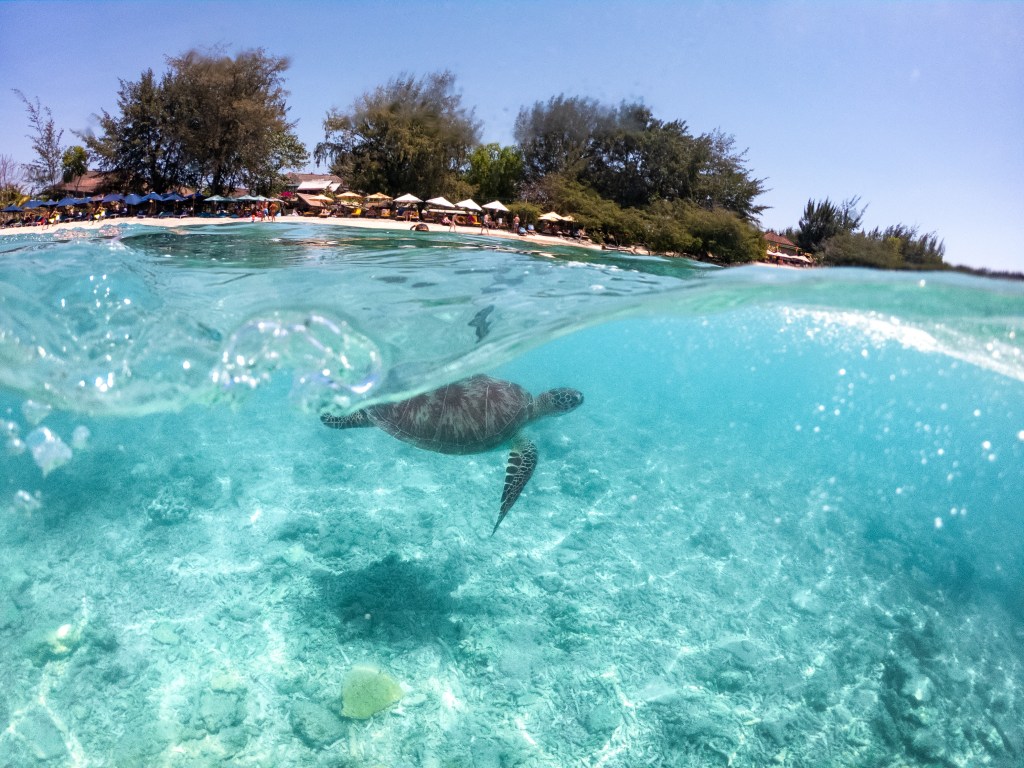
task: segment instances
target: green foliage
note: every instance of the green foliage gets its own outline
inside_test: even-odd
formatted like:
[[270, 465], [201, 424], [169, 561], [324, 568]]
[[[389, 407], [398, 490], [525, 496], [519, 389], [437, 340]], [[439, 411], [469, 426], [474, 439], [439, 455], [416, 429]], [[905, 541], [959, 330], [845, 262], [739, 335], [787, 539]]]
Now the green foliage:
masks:
[[575, 179], [584, 169], [594, 134], [611, 116], [610, 109], [593, 99], [560, 95], [549, 99], [546, 104], [537, 101], [532, 107], [521, 109], [515, 122], [514, 136], [522, 154], [527, 181], [537, 181], [553, 173]]
[[471, 149], [478, 141], [479, 127], [471, 109], [463, 107], [460, 95], [455, 92], [455, 76], [447, 71], [428, 75], [420, 79], [405, 74], [357, 98], [348, 112], [330, 111], [324, 122], [325, 140], [317, 145], [314, 156], [317, 163], [329, 162], [332, 171], [345, 179], [351, 187], [395, 194], [414, 191], [419, 194], [444, 194], [440, 190], [451, 189], [466, 167]]
[[937, 268], [943, 266], [943, 261], [945, 250], [944, 242], [940, 241], [935, 233], [930, 233], [923, 235], [918, 235], [918, 228], [900, 224], [888, 226], [885, 230], [874, 229], [867, 236], [871, 238], [889, 243], [897, 252], [901, 260], [905, 262], [907, 266], [914, 268]]
[[518, 149], [514, 147], [502, 147], [495, 143], [478, 146], [469, 156], [469, 169], [466, 174], [466, 181], [475, 186], [481, 201], [500, 200], [508, 201], [514, 199], [524, 174], [524, 164]]
[[734, 138], [719, 131], [693, 137], [683, 121], [661, 122], [643, 103], [625, 103], [613, 108], [590, 99], [559, 96], [519, 111], [514, 132], [524, 159], [527, 180], [535, 184], [552, 174], [584, 184], [623, 207], [644, 208], [659, 200], [682, 200], [707, 207], [723, 207], [747, 221], [754, 221], [764, 209], [753, 201], [764, 192], [763, 180], [754, 178], [746, 166], [745, 152], [736, 151]]
[[808, 201], [793, 241], [802, 249], [812, 252], [818, 252], [826, 240], [841, 234], [850, 234], [859, 229], [867, 206], [859, 210], [856, 208], [861, 198], [854, 196], [837, 205], [827, 199], [817, 202], [812, 199]]
[[306, 151], [293, 132], [294, 123], [288, 122], [282, 76], [289, 66], [288, 58], [271, 56], [259, 48], [228, 57], [191, 51], [168, 60], [169, 69], [158, 83], [151, 69], [144, 72], [138, 82], [122, 81], [118, 99], [119, 116], [103, 112], [100, 117], [101, 135], [85, 138], [104, 170], [113, 171], [126, 188], [162, 190], [185, 185], [197, 188], [207, 188], [214, 194], [230, 193], [237, 185], [247, 184], [253, 192], [266, 194], [281, 188], [283, 169], [299, 167], [309, 159]]
[[833, 236], [824, 242], [821, 248], [822, 262], [829, 266], [864, 266], [882, 269], [897, 269], [902, 265], [896, 242], [873, 238], [861, 233], [852, 233], [844, 232]]
[[825, 241], [821, 249], [822, 263], [831, 266], [862, 266], [884, 269], [942, 269], [946, 266], [943, 262], [944, 246], [934, 234], [919, 236], [916, 228], [903, 225], [895, 225], [882, 230], [876, 229], [868, 233], [841, 233]]
[[570, 212], [596, 242], [619, 244], [642, 244], [653, 252], [685, 254], [704, 258], [709, 256], [718, 263], [743, 263], [761, 259], [765, 249], [763, 240], [758, 229], [735, 214], [720, 208], [708, 211], [683, 200], [661, 200], [644, 209], [622, 207], [579, 182], [555, 175], [546, 178], [543, 185], [543, 202], [563, 213]]
[[41, 193], [49, 191], [60, 183], [62, 176], [62, 161], [64, 149], [61, 143], [63, 131], [56, 128], [51, 111], [48, 107], [42, 107], [37, 96], [34, 102], [29, 100], [20, 90], [14, 89], [26, 108], [32, 133], [28, 135], [36, 158], [24, 166], [25, 177], [34, 190]]
[[532, 203], [520, 200], [506, 204], [510, 211], [506, 215], [511, 222], [515, 216], [519, 216], [521, 226], [525, 226], [528, 224], [536, 224], [540, 216], [543, 212], [540, 207]]
[[152, 70], [147, 68], [136, 82], [121, 80], [118, 96], [119, 115], [114, 116], [104, 110], [99, 116], [100, 135], [84, 136], [86, 143], [103, 170], [113, 173], [121, 189], [144, 190], [164, 190], [181, 184], [185, 174], [185, 160], [181, 148], [181, 140], [176, 130], [170, 95], [170, 75], [166, 74], [161, 82], [157, 81]]
[[65, 184], [85, 174], [88, 169], [88, 156], [85, 149], [81, 146], [75, 145], [66, 149], [62, 156], [62, 179]]
[[0, 208], [19, 202], [24, 195], [22, 188], [23, 178], [22, 167], [20, 163], [16, 162], [12, 156], [0, 153]]

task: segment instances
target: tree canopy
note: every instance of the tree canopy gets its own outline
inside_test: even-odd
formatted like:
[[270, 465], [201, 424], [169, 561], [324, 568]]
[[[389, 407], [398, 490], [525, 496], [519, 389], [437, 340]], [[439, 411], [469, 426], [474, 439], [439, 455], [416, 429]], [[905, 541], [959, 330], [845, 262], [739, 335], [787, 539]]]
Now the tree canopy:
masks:
[[624, 207], [646, 207], [659, 200], [683, 200], [707, 208], [722, 207], [749, 222], [755, 221], [764, 209], [753, 201], [764, 192], [763, 180], [754, 178], [746, 166], [745, 152], [736, 150], [734, 138], [718, 131], [694, 137], [683, 120], [661, 121], [641, 102], [624, 102], [615, 108], [590, 99], [560, 95], [521, 110], [515, 124], [515, 136], [523, 157], [527, 181], [535, 182], [553, 173], [584, 184]]
[[800, 247], [818, 256], [822, 263], [832, 266], [865, 266], [888, 269], [935, 269], [944, 267], [944, 243], [933, 233], [921, 235], [917, 228], [899, 224], [864, 232], [861, 227], [867, 206], [857, 209], [861, 198], [854, 196], [836, 205], [828, 197], [821, 201], [809, 200], [797, 228], [789, 233]]
[[38, 96], [34, 101], [29, 100], [20, 90], [13, 89], [25, 105], [31, 130], [30, 138], [35, 158], [24, 166], [24, 174], [26, 179], [36, 192], [46, 192], [59, 184], [62, 179], [63, 166], [62, 162], [65, 149], [61, 142], [64, 129], [56, 129], [50, 108], [41, 106]]
[[104, 111], [99, 118], [102, 134], [85, 139], [104, 170], [111, 171], [128, 187], [157, 190], [184, 185], [208, 189], [215, 194], [224, 194], [243, 184], [253, 192], [267, 194], [281, 187], [283, 169], [300, 167], [308, 161], [308, 154], [293, 132], [294, 123], [288, 121], [283, 76], [289, 65], [288, 58], [272, 56], [261, 49], [244, 51], [233, 57], [191, 51], [168, 59], [168, 70], [158, 81], [151, 69], [143, 72], [138, 81], [120, 81], [117, 116]]
[[388, 190], [395, 194], [413, 189], [432, 194], [447, 194], [455, 189], [467, 165], [471, 150], [479, 141], [480, 126], [471, 109], [464, 107], [452, 73], [445, 71], [418, 78], [405, 74], [358, 97], [348, 111], [330, 110], [324, 122], [325, 140], [317, 145], [314, 154], [317, 163], [329, 163], [332, 172], [342, 177], [353, 187], [368, 190]]

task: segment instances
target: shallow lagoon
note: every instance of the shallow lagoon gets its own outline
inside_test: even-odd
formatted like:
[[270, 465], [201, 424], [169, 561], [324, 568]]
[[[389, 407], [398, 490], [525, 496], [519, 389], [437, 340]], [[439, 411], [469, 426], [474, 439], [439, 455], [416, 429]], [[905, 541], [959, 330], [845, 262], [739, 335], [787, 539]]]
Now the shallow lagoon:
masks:
[[[748, 268], [724, 271], [692, 264], [448, 235], [414, 236], [290, 224], [163, 231], [131, 227], [54, 242], [51, 235], [0, 240], [0, 400], [5, 448], [0, 455], [0, 765], [524, 766], [1018, 765], [1024, 757], [1024, 547], [1021, 536], [1024, 487], [1024, 296], [1022, 285], [952, 276]], [[586, 393], [582, 409], [528, 427], [541, 456], [536, 474], [493, 538], [505, 455], [446, 456], [416, 450], [376, 430], [324, 430], [316, 413], [408, 395], [477, 371], [515, 380], [533, 392], [568, 384]], [[399, 703], [365, 720], [341, 716], [344, 677], [357, 664], [384, 669], [404, 690]]]

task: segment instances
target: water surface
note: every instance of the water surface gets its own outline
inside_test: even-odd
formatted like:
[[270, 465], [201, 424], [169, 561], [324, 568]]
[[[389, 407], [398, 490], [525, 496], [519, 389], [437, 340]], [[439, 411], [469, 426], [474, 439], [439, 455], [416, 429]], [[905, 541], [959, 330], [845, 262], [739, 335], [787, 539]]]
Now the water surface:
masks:
[[[1019, 765], [1024, 756], [1024, 546], [1021, 541], [1024, 488], [1024, 292], [1020, 285], [953, 275], [735, 269], [464, 236], [395, 234], [288, 223], [167, 230], [127, 227], [55, 241], [50, 234], [0, 239], [0, 646], [0, 764], [11, 765], [522, 766]], [[420, 451], [376, 430], [328, 431], [316, 417], [417, 393], [480, 371], [516, 381], [533, 392], [573, 385], [587, 396], [580, 410], [527, 428], [541, 457], [535, 476], [493, 538], [505, 454], [448, 456]], [[343, 679], [357, 663], [378, 666], [402, 684], [403, 700], [366, 721], [341, 717]]]

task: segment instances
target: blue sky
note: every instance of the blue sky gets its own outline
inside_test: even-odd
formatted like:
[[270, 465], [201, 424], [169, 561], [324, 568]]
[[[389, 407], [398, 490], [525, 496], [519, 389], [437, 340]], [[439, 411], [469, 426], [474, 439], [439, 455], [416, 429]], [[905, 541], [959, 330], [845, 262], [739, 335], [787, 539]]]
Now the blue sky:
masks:
[[939, 233], [947, 245], [947, 262], [1024, 271], [1024, 2], [900, 2], [561, 2], [557, 1], [364, 2], [106, 2], [88, 2], [0, 2], [0, 152], [23, 161], [31, 157], [24, 108], [10, 89], [16, 87], [50, 107], [69, 144], [74, 132], [94, 125], [94, 112], [115, 109], [119, 78], [135, 80], [147, 66], [162, 72], [165, 56], [221, 44], [230, 52], [258, 46], [293, 60], [287, 76], [292, 119], [298, 120], [297, 133], [310, 149], [322, 136], [322, 120], [329, 107], [347, 108], [356, 96], [398, 74], [453, 70], [464, 99], [483, 123], [483, 140], [510, 143], [518, 109], [558, 94], [590, 96], [609, 103], [641, 99], [662, 119], [684, 119], [695, 133], [721, 128], [734, 136], [757, 176], [766, 178], [764, 228], [795, 226], [808, 198], [841, 200], [857, 194], [868, 207], [864, 222], [869, 228], [901, 222]]

